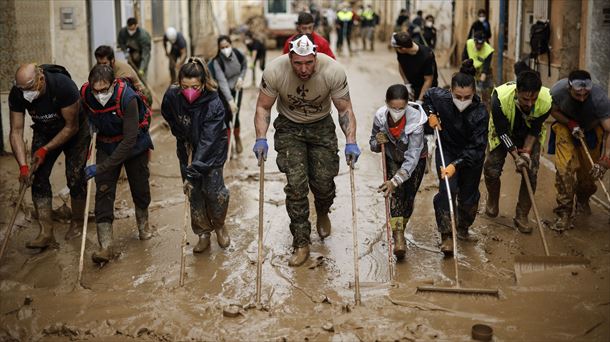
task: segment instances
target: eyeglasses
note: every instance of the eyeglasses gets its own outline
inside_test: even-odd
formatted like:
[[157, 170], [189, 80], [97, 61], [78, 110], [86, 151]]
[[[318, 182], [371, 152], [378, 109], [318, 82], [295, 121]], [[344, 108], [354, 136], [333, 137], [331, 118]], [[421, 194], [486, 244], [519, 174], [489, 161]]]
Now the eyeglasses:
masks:
[[590, 79], [577, 79], [569, 81], [569, 85], [575, 90], [578, 91], [585, 90], [590, 91], [592, 88], [592, 80]]
[[38, 77], [36, 77], [26, 83], [25, 85], [21, 85], [17, 84], [17, 81], [15, 80], [12, 81], [13, 86], [14, 86], [22, 91], [25, 91], [30, 90], [36, 87], [38, 83], [38, 81], [37, 83]]

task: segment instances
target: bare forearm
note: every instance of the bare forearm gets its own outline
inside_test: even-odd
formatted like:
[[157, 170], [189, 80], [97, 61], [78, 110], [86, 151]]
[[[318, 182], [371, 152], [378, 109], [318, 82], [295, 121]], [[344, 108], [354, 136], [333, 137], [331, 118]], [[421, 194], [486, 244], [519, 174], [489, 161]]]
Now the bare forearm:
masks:
[[525, 140], [524, 143], [523, 149], [531, 152], [536, 141], [537, 141], [537, 137], [531, 135], [527, 135]]
[[78, 127], [68, 126], [64, 126], [64, 128], [52, 139], [44, 146], [48, 151], [54, 150], [60, 147], [70, 140], [70, 138], [74, 136], [78, 131]]
[[10, 142], [13, 153], [15, 158], [17, 162], [20, 166], [27, 165], [26, 147], [23, 138], [23, 129], [19, 130], [11, 130], [10, 137]]
[[605, 138], [603, 155], [607, 157], [605, 158], [610, 158], [610, 132], [606, 131], [605, 134]]
[[270, 123], [271, 117], [271, 113], [270, 109], [267, 109], [261, 106], [257, 106], [254, 120], [256, 136], [257, 139], [262, 138], [266, 138], [266, 134], [268, 130]]
[[340, 126], [346, 137], [346, 143], [356, 143], [356, 121], [355, 116], [353, 111], [350, 106], [350, 108], [344, 111], [339, 113], [339, 120]]
[[420, 92], [418, 100], [423, 101], [423, 97], [427, 90], [432, 86], [433, 78], [432, 76], [426, 76], [423, 83], [422, 88]]

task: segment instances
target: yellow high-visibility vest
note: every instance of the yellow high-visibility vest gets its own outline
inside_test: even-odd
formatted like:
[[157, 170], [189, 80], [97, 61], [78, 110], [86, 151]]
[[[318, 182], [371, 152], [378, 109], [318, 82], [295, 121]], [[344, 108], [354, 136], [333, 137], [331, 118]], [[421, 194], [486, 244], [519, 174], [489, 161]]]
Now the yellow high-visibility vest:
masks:
[[494, 52], [494, 50], [491, 45], [485, 42], [481, 50], [477, 50], [476, 48], [474, 39], [469, 39], [466, 44], [467, 52], [469, 58], [473, 60], [475, 69], [477, 69], [477, 73], [479, 73], [482, 66], [484, 62], [490, 54]]

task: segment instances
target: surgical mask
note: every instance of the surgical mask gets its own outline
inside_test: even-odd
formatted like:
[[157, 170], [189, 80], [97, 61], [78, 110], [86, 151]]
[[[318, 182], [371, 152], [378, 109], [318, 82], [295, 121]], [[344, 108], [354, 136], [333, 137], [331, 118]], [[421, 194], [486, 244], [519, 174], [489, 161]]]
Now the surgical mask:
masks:
[[399, 121], [405, 114], [406, 110], [406, 108], [399, 110], [391, 108], [388, 108], [388, 111], [392, 119], [395, 123]]
[[39, 91], [23, 91], [23, 96], [25, 100], [31, 103], [36, 99], [39, 97], [40, 93]]
[[131, 36], [132, 36], [136, 33], [137, 29], [135, 30], [128, 30], [128, 34]]
[[113, 90], [106, 91], [108, 92], [94, 94], [95, 99], [103, 106], [105, 106], [112, 96], [113, 94]]
[[221, 48], [221, 52], [225, 57], [229, 58], [232, 52], [232, 48], [231, 47], [227, 47], [222, 49]]
[[462, 112], [472, 103], [472, 99], [461, 101], [455, 98], [453, 98], [453, 102], [460, 112]]
[[481, 22], [485, 22], [486, 18], [487, 17], [481, 16], [483, 17], [478, 17], [478, 20]]
[[432, 28], [433, 26], [433, 22], [431, 21], [427, 21], [425, 25], [427, 26], [425, 27]]
[[200, 89], [188, 88], [181, 90], [182, 95], [183, 95], [189, 104], [191, 104], [202, 95], [202, 90]]

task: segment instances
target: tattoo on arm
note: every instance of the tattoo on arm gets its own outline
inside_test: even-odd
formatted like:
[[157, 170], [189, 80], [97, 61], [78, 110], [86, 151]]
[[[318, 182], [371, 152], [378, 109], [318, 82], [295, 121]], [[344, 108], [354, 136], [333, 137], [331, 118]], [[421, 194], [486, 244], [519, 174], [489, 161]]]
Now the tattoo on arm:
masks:
[[344, 132], [347, 132], [350, 122], [349, 116], [347, 111], [344, 112], [339, 114], [339, 122], [340, 126]]

